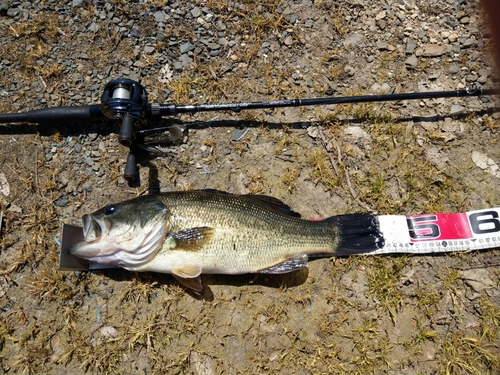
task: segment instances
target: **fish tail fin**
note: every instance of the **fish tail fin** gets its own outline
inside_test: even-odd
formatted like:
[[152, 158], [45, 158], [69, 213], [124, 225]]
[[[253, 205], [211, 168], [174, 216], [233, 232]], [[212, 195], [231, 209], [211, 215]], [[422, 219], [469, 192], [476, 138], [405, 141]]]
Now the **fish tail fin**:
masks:
[[333, 224], [340, 229], [340, 242], [333, 255], [350, 255], [367, 253], [382, 248], [385, 244], [383, 236], [380, 230], [379, 222], [376, 215], [368, 213], [355, 213], [353, 214], [348, 214], [335, 216], [325, 219], [329, 223]]

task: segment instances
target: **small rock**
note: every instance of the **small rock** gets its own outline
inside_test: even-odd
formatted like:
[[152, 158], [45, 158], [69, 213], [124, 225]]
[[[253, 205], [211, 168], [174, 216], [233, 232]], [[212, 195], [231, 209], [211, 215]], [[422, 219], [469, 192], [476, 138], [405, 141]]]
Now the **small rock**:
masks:
[[248, 133], [249, 129], [248, 128], [245, 128], [241, 129], [235, 129], [232, 134], [231, 139], [231, 141], [235, 142], [239, 141]]
[[291, 35], [289, 35], [289, 37], [288, 35], [284, 41], [284, 44], [287, 46], [291, 46], [293, 43], [293, 39]]
[[211, 50], [218, 50], [222, 47], [218, 44], [213, 42], [211, 42], [207, 44], [207, 48]]
[[155, 47], [151, 46], [145, 46], [144, 49], [144, 53], [148, 55], [152, 55], [155, 51]]
[[381, 30], [385, 30], [386, 26], [387, 26], [387, 22], [384, 20], [378, 20], [377, 22], [376, 20], [376, 24]]
[[0, 174], [0, 193], [1, 193], [5, 196], [9, 196], [10, 194], [10, 186], [5, 176], [1, 171]]
[[405, 53], [408, 54], [413, 54], [414, 51], [416, 47], [416, 44], [414, 40], [410, 38], [408, 38], [407, 41], [406, 49]]
[[115, 327], [109, 326], [103, 326], [100, 331], [102, 335], [106, 338], [114, 338], [118, 337], [118, 332]]
[[195, 46], [191, 43], [190, 42], [186, 42], [186, 43], [180, 45], [180, 53], [183, 54], [188, 52], [194, 50]]
[[456, 74], [460, 71], [460, 67], [456, 65], [453, 65], [448, 68], [448, 72], [451, 74]]
[[173, 65], [174, 65], [174, 69], [177, 71], [181, 71], [183, 68], [184, 67], [182, 63], [178, 61], [175, 61]]
[[89, 25], [88, 30], [95, 33], [99, 31], [99, 24], [95, 23], [97, 22], [92, 22], [90, 26]]
[[306, 28], [310, 28], [314, 25], [314, 21], [310, 19], [306, 21], [304, 25]]
[[156, 11], [153, 15], [155, 19], [156, 22], [161, 23], [159, 22], [164, 22], [166, 18], [164, 12], [162, 11]]
[[20, 14], [20, 9], [18, 8], [9, 8], [7, 11], [7, 16], [11, 17], [15, 17]]
[[458, 105], [452, 105], [450, 111], [450, 115], [455, 116], [459, 115], [463, 113], [465, 113], [466, 109], [465, 107]]
[[376, 21], [384, 19], [386, 16], [386, 11], [383, 11], [379, 13], [375, 16], [375, 20], [378, 20]]
[[480, 168], [491, 174], [496, 177], [500, 178], [500, 169], [498, 165], [490, 158], [486, 155], [482, 153], [477, 151], [473, 151], [471, 155], [472, 161]]
[[354, 67], [347, 65], [344, 68], [344, 72], [348, 74], [348, 75], [352, 77], [353, 76], [354, 76], [356, 71]]
[[364, 38], [363, 35], [357, 33], [353, 33], [348, 36], [347, 37], [344, 41], [344, 43], [343, 43], [345, 47], [353, 46], [359, 43]]
[[476, 292], [480, 292], [487, 288], [492, 288], [495, 286], [495, 282], [493, 281], [489, 272], [487, 269], [477, 268], [479, 269], [475, 269], [460, 271], [460, 276], [468, 286]]
[[0, 14], [6, 14], [9, 8], [9, 0], [1, 0], [0, 3]]
[[319, 131], [317, 127], [311, 127], [313, 126], [309, 127], [308, 126], [307, 133], [310, 137], [314, 139], [318, 137], [319, 133]]
[[55, 202], [56, 206], [61, 207], [62, 207], [66, 206], [69, 202], [67, 198], [62, 198], [56, 201]]
[[201, 10], [199, 9], [201, 8], [196, 7], [192, 9], [191, 12], [190, 12], [193, 17], [196, 18], [200, 17], [202, 14]]
[[416, 56], [429, 57], [438, 57], [443, 55], [448, 52], [447, 51], [447, 47], [442, 45], [432, 44], [428, 44], [421, 47], [423, 48], [418, 48], [416, 51]]
[[20, 206], [13, 204], [11, 204], [7, 209], [8, 212], [13, 212], [18, 214], [22, 214], [22, 210]]
[[477, 80], [477, 82], [481, 84], [482, 85], [486, 84], [488, 80], [487, 76], [483, 75], [484, 76], [480, 76]]
[[387, 42], [380, 40], [379, 39], [376, 43], [377, 49], [382, 50], [388, 50], [389, 48], [389, 44]]
[[462, 45], [463, 48], [468, 48], [472, 47], [477, 46], [478, 43], [475, 37], [476, 36], [472, 36], [472, 37], [465, 40]]
[[414, 55], [413, 55], [409, 57], [405, 60], [405, 63], [406, 65], [414, 68], [417, 67], [418, 63], [418, 60], [416, 56]]
[[90, 166], [93, 166], [94, 164], [94, 162], [91, 157], [87, 157], [84, 159], [84, 163]]

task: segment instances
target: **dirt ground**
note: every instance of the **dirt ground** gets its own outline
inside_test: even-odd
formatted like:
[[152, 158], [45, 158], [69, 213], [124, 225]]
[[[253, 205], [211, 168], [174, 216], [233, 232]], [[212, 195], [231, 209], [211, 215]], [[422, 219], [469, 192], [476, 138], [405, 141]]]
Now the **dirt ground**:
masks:
[[[129, 185], [122, 176], [128, 151], [118, 143], [117, 129], [110, 123], [74, 124], [0, 124], [0, 207], [3, 214], [0, 233], [0, 371], [6, 374], [114, 373], [125, 374], [500, 374], [500, 250], [426, 256], [375, 256], [320, 259], [310, 262], [306, 270], [284, 275], [203, 275], [204, 293], [198, 294], [185, 289], [169, 275], [112, 270], [69, 272], [57, 270], [62, 223], [79, 225], [81, 216], [109, 204], [159, 190], [216, 189], [237, 193], [267, 194], [281, 199], [307, 219], [361, 211], [399, 215], [466, 211], [500, 206], [500, 127], [495, 98], [475, 97], [366, 104], [187, 114], [149, 125], [182, 127], [186, 133], [162, 148], [161, 155], [139, 151], [139, 180]], [[242, 34], [236, 45], [215, 58], [190, 56], [192, 66], [174, 71], [166, 82], [164, 66], [182, 60], [177, 45], [192, 40], [200, 21], [171, 17], [174, 26], [160, 29], [153, 15], [168, 4], [113, 1], [109, 9], [99, 2], [85, 2], [79, 9], [63, 2], [20, 6], [28, 16], [17, 19], [3, 15], [0, 81], [0, 114], [50, 106], [97, 104], [107, 81], [122, 76], [139, 80], [150, 94], [150, 102], [185, 104], [314, 97], [455, 89], [475, 83], [486, 74], [484, 87], [495, 87], [487, 48], [491, 47], [476, 2], [447, 2], [441, 7], [432, 2], [378, 3], [371, 9], [361, 1], [350, 1], [341, 6], [330, 1], [272, 2], [257, 9], [250, 1], [236, 7], [230, 2], [169, 3], [173, 10], [198, 6], [226, 24], [226, 37]], [[417, 31], [404, 22], [419, 20], [444, 26], [438, 19], [458, 17], [475, 19], [450, 29], [464, 39], [459, 50], [440, 56], [418, 56], [418, 65], [407, 64], [407, 36]], [[100, 12], [105, 10], [134, 21], [141, 38], [114, 36]], [[418, 49], [443, 36], [430, 27]], [[356, 45], [345, 42], [359, 32], [367, 40]], [[82, 34], [65, 17], [82, 20]], [[361, 29], [368, 19], [374, 19], [374, 32]], [[154, 55], [142, 51], [143, 45], [154, 45]], [[92, 21], [102, 26], [97, 32], [87, 30]], [[398, 13], [406, 13], [406, 20], [396, 24]], [[484, 157], [489, 165], [478, 164], [476, 156]], [[464, 48], [472, 35], [477, 43]], [[387, 39], [389, 47], [375, 44]], [[290, 12], [300, 20], [292, 23]], [[168, 57], [159, 66], [160, 55]]]

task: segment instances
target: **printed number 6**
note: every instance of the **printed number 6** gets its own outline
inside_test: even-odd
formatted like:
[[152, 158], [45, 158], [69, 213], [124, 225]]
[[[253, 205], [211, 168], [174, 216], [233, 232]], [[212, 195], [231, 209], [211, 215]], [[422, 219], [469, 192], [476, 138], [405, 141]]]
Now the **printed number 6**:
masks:
[[440, 235], [440, 230], [438, 225], [434, 223], [422, 223], [420, 222], [432, 221], [436, 221], [438, 216], [432, 215], [431, 216], [427, 216], [415, 218], [407, 218], [407, 225], [409, 230], [409, 234], [412, 239], [417, 240], [438, 238]]
[[[469, 219], [472, 230], [475, 234], [483, 234], [496, 232], [500, 231], [500, 221], [498, 220], [499, 214], [495, 211], [486, 211], [484, 212], [474, 213], [469, 216]], [[488, 215], [490, 217], [483, 218]]]

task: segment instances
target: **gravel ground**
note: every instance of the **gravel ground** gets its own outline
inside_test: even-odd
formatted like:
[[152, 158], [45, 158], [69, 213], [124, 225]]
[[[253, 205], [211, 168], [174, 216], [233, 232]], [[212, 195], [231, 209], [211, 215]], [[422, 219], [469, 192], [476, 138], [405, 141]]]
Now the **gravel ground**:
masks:
[[[500, 125], [494, 97], [470, 97], [380, 103], [230, 112], [203, 112], [152, 122], [150, 126], [179, 126], [159, 155], [139, 152], [139, 179], [131, 185], [122, 177], [128, 150], [117, 142], [116, 128], [110, 123], [25, 125], [0, 125], [0, 207], [3, 214], [0, 237], [0, 371], [9, 374], [109, 373], [132, 374], [192, 373], [196, 374], [273, 373], [499, 374], [500, 292], [499, 250], [444, 255], [324, 259], [311, 262], [308, 269], [291, 275], [204, 276], [205, 292], [199, 295], [182, 289], [169, 275], [135, 274], [120, 270], [65, 272], [57, 270], [61, 223], [77, 224], [80, 216], [108, 204], [158, 190], [214, 188], [232, 192], [269, 194], [283, 200], [306, 218], [369, 210], [382, 214], [410, 214], [465, 211], [499, 206]], [[0, 9], [0, 114], [55, 106], [98, 104], [106, 83], [120, 76], [142, 82], [151, 102], [184, 104], [305, 98], [495, 87], [489, 53], [490, 37], [476, 1], [343, 0], [240, 2], [226, 1], [11, 1], [1, 0]]]

